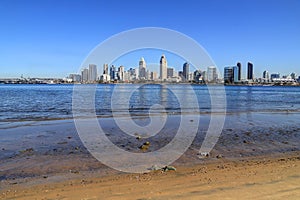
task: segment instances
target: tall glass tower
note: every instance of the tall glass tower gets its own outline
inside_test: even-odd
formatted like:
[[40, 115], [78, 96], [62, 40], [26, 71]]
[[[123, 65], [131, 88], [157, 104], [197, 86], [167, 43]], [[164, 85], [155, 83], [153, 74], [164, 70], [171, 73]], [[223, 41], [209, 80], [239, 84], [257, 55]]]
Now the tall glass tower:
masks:
[[165, 56], [164, 53], [161, 57], [160, 62], [160, 77], [161, 81], [163, 81], [167, 79], [167, 61]]
[[188, 64], [187, 62], [183, 64], [183, 78], [186, 80], [184, 81], [189, 81], [189, 62]]
[[247, 79], [249, 80], [253, 80], [253, 64], [250, 62], [248, 62], [248, 69], [247, 73], [248, 71], [247, 75]]
[[146, 77], [146, 63], [143, 57], [142, 57], [139, 62], [139, 79], [145, 79]]

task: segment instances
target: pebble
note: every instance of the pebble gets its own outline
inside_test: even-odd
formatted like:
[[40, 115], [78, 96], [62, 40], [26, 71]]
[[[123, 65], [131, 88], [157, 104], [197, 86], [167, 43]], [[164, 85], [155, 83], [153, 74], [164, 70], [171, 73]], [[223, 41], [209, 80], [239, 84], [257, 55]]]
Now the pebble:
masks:
[[215, 157], [218, 159], [223, 158], [223, 155], [219, 154]]

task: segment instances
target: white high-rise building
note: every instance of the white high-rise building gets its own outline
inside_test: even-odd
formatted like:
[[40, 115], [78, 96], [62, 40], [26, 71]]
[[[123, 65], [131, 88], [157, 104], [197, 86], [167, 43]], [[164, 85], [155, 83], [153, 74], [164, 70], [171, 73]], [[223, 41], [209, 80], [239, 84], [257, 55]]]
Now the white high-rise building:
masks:
[[165, 56], [164, 53], [161, 57], [160, 62], [160, 77], [161, 81], [163, 81], [167, 79], [167, 61]]
[[263, 73], [263, 77], [264, 81], [269, 81], [270, 79], [269, 72], [265, 70]]
[[125, 71], [124, 66], [120, 66], [118, 71], [119, 71], [118, 75], [119, 73], [119, 80], [121, 81], [125, 81]]
[[216, 82], [216, 81], [218, 78], [217, 71], [215, 66], [209, 66], [207, 70], [207, 81], [210, 82]]
[[92, 83], [92, 82], [96, 82], [97, 80], [97, 66], [94, 64], [89, 64], [89, 68], [88, 73], [89, 74], [88, 77], [88, 81]]
[[142, 79], [146, 79], [146, 63], [143, 57], [142, 57], [139, 62], [139, 79], [141, 80]]

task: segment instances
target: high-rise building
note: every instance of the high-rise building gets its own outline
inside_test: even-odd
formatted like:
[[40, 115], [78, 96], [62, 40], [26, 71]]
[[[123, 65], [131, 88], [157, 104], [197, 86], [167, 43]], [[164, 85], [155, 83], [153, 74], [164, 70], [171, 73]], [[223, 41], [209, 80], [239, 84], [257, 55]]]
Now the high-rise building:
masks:
[[207, 68], [207, 81], [210, 82], [216, 82], [218, 78], [217, 74], [217, 70], [215, 66], [211, 66]]
[[241, 81], [241, 78], [242, 66], [240, 62], [238, 62], [237, 65], [239, 73], [238, 74], [238, 80]]
[[269, 72], [265, 70], [263, 73], [263, 78], [265, 81], [269, 81], [270, 79]]
[[81, 75], [82, 73], [81, 77], [81, 81], [84, 83], [88, 82], [89, 70], [86, 68], [82, 70]]
[[150, 79], [153, 80], [157, 80], [157, 72], [151, 72]]
[[146, 63], [143, 57], [142, 57], [139, 62], [139, 79], [146, 79]]
[[109, 74], [108, 69], [108, 64], [104, 64], [103, 67], [103, 74]]
[[183, 64], [183, 78], [184, 80], [182, 81], [189, 81], [189, 62], [188, 64], [187, 62]]
[[238, 82], [238, 73], [239, 75], [238, 67], [236, 66], [232, 66], [234, 67], [225, 67], [224, 70], [224, 81], [225, 85], [227, 83], [233, 83]]
[[116, 69], [114, 65], [111, 65], [110, 68], [110, 80], [112, 80], [112, 81], [116, 79], [117, 78], [116, 75]]
[[124, 66], [120, 66], [118, 70], [118, 76], [120, 77], [118, 77], [120, 81], [124, 81], [125, 79], [125, 70]]
[[174, 77], [174, 68], [167, 68], [167, 78], [171, 78]]
[[250, 62], [248, 62], [247, 67], [247, 79], [249, 80], [253, 80], [254, 79], [253, 74], [253, 64]]
[[88, 80], [90, 83], [98, 81], [97, 80], [97, 66], [94, 64], [89, 64], [89, 68], [88, 72], [89, 76], [88, 74]]
[[161, 57], [160, 62], [160, 77], [161, 81], [163, 81], [167, 79], [167, 61], [165, 56], [164, 53]]
[[203, 82], [206, 82], [207, 80], [207, 72], [206, 71], [202, 71], [202, 78]]
[[239, 81], [239, 68], [237, 66], [233, 66], [233, 79], [234, 83], [240, 82]]

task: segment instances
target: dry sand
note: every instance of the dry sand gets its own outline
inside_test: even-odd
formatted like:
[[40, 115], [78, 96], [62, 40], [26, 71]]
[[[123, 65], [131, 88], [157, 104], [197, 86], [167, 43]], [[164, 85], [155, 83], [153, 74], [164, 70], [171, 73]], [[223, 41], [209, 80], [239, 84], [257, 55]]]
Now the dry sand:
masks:
[[168, 172], [157, 171], [144, 174], [117, 174], [98, 177], [88, 172], [83, 172], [72, 178], [67, 180], [54, 181], [56, 176], [45, 178], [34, 179], [23, 184], [18, 184], [11, 182], [5, 183], [7, 187], [1, 190], [0, 199], [164, 199], [252, 199], [300, 199], [300, 157], [298, 152], [279, 158], [268, 158], [258, 157], [245, 160], [228, 160], [223, 158], [211, 163], [201, 165], [187, 166], [179, 166], [176, 171], [166, 171]]

